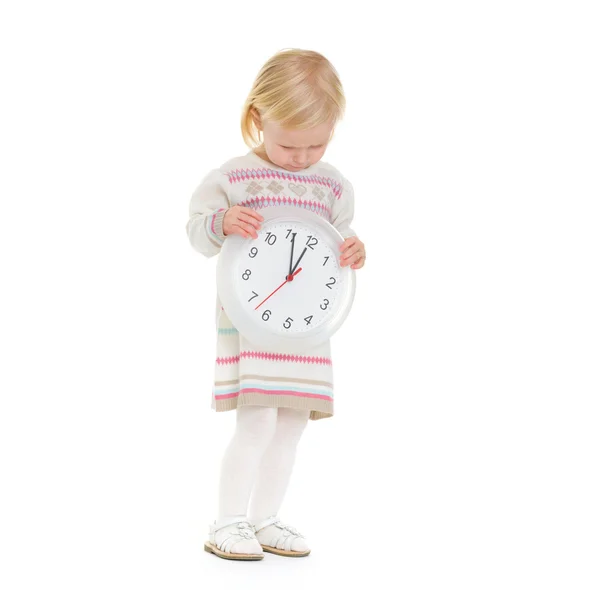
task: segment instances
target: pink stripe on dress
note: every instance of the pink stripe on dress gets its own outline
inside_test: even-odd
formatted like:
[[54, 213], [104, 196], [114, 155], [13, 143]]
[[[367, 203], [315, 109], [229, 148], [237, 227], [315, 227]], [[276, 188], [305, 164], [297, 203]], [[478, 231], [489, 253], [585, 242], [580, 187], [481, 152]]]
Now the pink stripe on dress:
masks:
[[266, 390], [255, 388], [242, 388], [239, 392], [219, 395], [215, 395], [215, 399], [226, 399], [233, 398], [245, 393], [257, 393], [267, 395], [286, 395], [298, 397], [311, 398], [327, 400], [332, 400], [332, 396], [284, 390]]
[[240, 353], [239, 358], [254, 358], [264, 360], [270, 360], [296, 362], [310, 364], [323, 364], [330, 365], [332, 364], [331, 359], [325, 357], [307, 356], [273, 353], [245, 351]]

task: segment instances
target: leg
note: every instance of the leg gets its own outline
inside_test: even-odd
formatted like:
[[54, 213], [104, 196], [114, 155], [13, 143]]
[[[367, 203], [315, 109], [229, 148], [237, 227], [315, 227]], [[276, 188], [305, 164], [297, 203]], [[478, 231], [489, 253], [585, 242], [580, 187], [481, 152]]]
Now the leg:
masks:
[[219, 492], [219, 521], [224, 522], [228, 518], [246, 515], [250, 496], [263, 455], [273, 437], [277, 423], [277, 408], [251, 406], [240, 406], [236, 411], [236, 431], [225, 453], [222, 463]]
[[254, 524], [278, 513], [284, 498], [295, 462], [296, 448], [309, 419], [310, 411], [306, 411], [279, 407], [275, 433], [262, 458], [254, 490], [250, 501], [249, 516], [250, 522]]

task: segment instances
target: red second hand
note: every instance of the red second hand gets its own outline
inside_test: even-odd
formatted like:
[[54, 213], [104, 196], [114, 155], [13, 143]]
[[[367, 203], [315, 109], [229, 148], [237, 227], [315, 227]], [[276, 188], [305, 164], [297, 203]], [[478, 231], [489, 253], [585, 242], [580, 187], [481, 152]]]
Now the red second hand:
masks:
[[293, 274], [293, 275], [288, 276], [285, 281], [257, 306], [255, 309], [256, 310], [281, 288], [288, 282], [290, 282], [302, 269], [303, 268], [298, 268]]

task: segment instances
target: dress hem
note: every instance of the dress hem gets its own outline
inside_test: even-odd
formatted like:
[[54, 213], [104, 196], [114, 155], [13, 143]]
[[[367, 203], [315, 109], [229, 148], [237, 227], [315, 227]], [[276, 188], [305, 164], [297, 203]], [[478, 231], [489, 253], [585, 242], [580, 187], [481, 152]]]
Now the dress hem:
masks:
[[278, 395], [272, 395], [266, 396], [262, 394], [254, 393], [246, 393], [239, 396], [224, 399], [214, 400], [212, 407], [218, 412], [230, 411], [245, 405], [256, 405], [266, 407], [286, 407], [290, 408], [310, 410], [309, 420], [316, 420], [333, 417], [333, 400], [324, 400], [306, 399], [294, 397]]

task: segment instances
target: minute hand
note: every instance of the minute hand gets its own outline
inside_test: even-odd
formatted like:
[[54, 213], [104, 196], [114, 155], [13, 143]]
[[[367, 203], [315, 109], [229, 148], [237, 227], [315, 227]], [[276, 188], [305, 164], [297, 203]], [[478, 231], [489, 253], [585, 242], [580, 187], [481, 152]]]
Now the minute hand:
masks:
[[306, 252], [307, 251], [307, 247], [305, 247], [302, 253], [298, 259], [292, 270], [290, 274], [294, 275], [294, 272], [298, 266], [302, 258]]
[[291, 253], [289, 267], [289, 271], [288, 276], [291, 276], [293, 273], [292, 267], [293, 261], [294, 249], [294, 245], [296, 234], [297, 233], [293, 233], [292, 236], [293, 236], [291, 242]]

